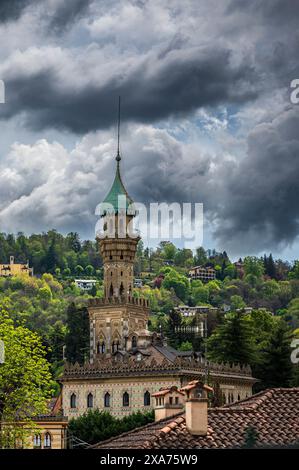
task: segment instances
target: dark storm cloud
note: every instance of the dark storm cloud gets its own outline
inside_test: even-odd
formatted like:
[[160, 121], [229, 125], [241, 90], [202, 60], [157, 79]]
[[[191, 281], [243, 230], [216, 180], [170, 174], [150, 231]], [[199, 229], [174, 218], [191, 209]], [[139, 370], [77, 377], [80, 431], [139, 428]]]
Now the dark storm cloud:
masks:
[[0, 5], [0, 23], [4, 23], [8, 21], [11, 21], [16, 20], [21, 16], [23, 12], [27, 7], [29, 5], [35, 3], [37, 3], [37, 0], [1, 0]]
[[231, 13], [237, 11], [242, 11], [254, 15], [255, 21], [259, 21], [261, 18], [269, 25], [273, 24], [281, 26], [292, 23], [296, 24], [298, 23], [299, 3], [295, 0], [231, 0], [226, 12]]
[[234, 171], [226, 182], [223, 205], [218, 214], [220, 219], [217, 237], [236, 251], [261, 250], [271, 247], [285, 246], [295, 240], [299, 232], [299, 133], [299, 108], [295, 106], [284, 111], [271, 122], [260, 124], [253, 129], [248, 138], [248, 152], [247, 156]]
[[[109, 126], [115, 122], [116, 111], [112, 103], [117, 103], [117, 96], [122, 95], [124, 105], [123, 120], [150, 122], [168, 117], [170, 115], [183, 115], [203, 106], [215, 106], [227, 102], [240, 104], [258, 96], [254, 84], [255, 74], [253, 68], [243, 62], [238, 65], [233, 65], [230, 52], [225, 49], [212, 49], [207, 47], [172, 51], [162, 58], [158, 56], [153, 56], [134, 65], [131, 71], [122, 72], [121, 65], [119, 73], [97, 85], [88, 83], [75, 91], [72, 84], [57, 79], [57, 71], [50, 67], [29, 76], [27, 71], [23, 77], [19, 72], [14, 77], [13, 66], [6, 81], [7, 105], [0, 109], [0, 117], [4, 120], [24, 111], [28, 127], [36, 129], [53, 127], [59, 129], [63, 128], [78, 133], [82, 133]], [[62, 63], [56, 66], [63, 71], [64, 64]], [[81, 71], [88, 77], [89, 70]]]
[[50, 31], [58, 32], [62, 32], [69, 24], [73, 24], [75, 22], [80, 18], [87, 13], [92, 0], [72, 0], [70, 1], [62, 1], [58, 6], [54, 13], [49, 19], [48, 27]]

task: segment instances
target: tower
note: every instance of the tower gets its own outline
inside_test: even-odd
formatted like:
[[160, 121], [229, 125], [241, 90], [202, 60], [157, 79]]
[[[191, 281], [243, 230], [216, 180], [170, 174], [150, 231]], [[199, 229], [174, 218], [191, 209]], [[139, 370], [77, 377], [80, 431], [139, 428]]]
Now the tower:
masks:
[[114, 357], [120, 359], [126, 355], [135, 354], [138, 348], [145, 348], [151, 343], [151, 335], [147, 329], [147, 325], [149, 312], [147, 299], [133, 297], [134, 273], [134, 262], [138, 242], [140, 238], [133, 225], [136, 212], [133, 201], [126, 191], [121, 177], [120, 166], [121, 159], [119, 145], [120, 114], [119, 113], [118, 128], [118, 146], [116, 158], [116, 172], [112, 186], [100, 207], [101, 229], [97, 235], [99, 250], [103, 260], [104, 274], [104, 299], [92, 299], [89, 306], [90, 330], [90, 361]]
[[118, 298], [121, 297], [127, 298], [132, 296], [134, 269], [134, 261], [138, 242], [140, 238], [134, 229], [133, 224], [133, 220], [136, 214], [133, 202], [126, 190], [122, 181], [120, 170], [120, 163], [121, 159], [119, 152], [116, 157], [117, 164], [114, 181], [110, 190], [103, 202], [101, 212], [103, 231], [98, 239], [100, 252], [103, 260], [104, 270], [104, 295], [106, 299], [114, 297]]

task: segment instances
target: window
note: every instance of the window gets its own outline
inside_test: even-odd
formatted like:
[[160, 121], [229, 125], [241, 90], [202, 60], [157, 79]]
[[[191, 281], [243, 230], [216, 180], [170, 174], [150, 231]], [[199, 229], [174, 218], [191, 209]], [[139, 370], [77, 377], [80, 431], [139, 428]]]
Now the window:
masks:
[[111, 283], [110, 288], [110, 296], [113, 296], [114, 290], [113, 291], [113, 286]]
[[120, 294], [122, 297], [124, 290], [124, 288], [123, 283], [121, 283], [120, 288]]
[[178, 405], [179, 403], [179, 397], [175, 397], [175, 404]]
[[39, 434], [36, 434], [35, 436], [34, 434], [33, 443], [34, 448], [41, 448], [41, 436]]
[[93, 394], [91, 393], [90, 392], [87, 396], [87, 407], [89, 408], [93, 408]]
[[44, 446], [45, 450], [46, 448], [50, 449], [51, 447], [51, 437], [50, 433], [47, 432], [44, 436]]
[[144, 406], [150, 406], [151, 402], [150, 404], [151, 401], [150, 398], [150, 394], [147, 390], [144, 394]]
[[126, 391], [123, 395], [123, 405], [124, 407], [128, 407], [129, 405], [129, 395]]
[[103, 342], [101, 347], [101, 351], [103, 355], [105, 352], [105, 342]]
[[134, 336], [132, 338], [132, 348], [137, 348], [137, 338], [138, 337]]
[[108, 408], [109, 406], [110, 408], [110, 395], [108, 391], [106, 394], [105, 392], [104, 399], [104, 407]]
[[99, 354], [101, 350], [100, 343], [99, 341], [97, 344], [97, 353]]
[[76, 408], [76, 395], [77, 394], [73, 393], [70, 398], [70, 407], [72, 408]]
[[173, 403], [173, 397], [171, 397], [173, 396], [169, 397], [169, 404], [172, 405]]

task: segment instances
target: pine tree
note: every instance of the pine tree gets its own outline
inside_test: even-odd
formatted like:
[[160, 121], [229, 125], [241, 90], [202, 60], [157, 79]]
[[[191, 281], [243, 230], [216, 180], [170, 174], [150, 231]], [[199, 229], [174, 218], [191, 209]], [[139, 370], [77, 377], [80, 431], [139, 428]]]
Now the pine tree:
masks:
[[265, 350], [264, 350], [262, 363], [257, 372], [258, 376], [262, 381], [262, 388], [281, 387], [288, 387], [291, 385], [293, 377], [293, 365], [291, 362], [291, 338], [292, 336], [289, 328], [283, 320], [280, 320], [274, 329], [270, 337], [269, 343]]
[[222, 324], [218, 326], [208, 340], [208, 357], [215, 362], [226, 362], [231, 363], [248, 364], [253, 365], [256, 361], [256, 348], [254, 343], [251, 323], [241, 312], [237, 312], [228, 315]]

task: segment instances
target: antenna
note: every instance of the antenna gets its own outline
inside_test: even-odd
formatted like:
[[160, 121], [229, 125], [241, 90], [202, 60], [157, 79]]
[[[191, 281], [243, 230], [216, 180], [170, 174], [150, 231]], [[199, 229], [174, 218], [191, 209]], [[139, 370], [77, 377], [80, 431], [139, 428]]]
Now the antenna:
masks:
[[119, 161], [121, 160], [120, 153], [120, 110], [121, 102], [121, 98], [119, 95], [118, 110], [118, 127], [117, 144], [117, 153], [116, 160]]

